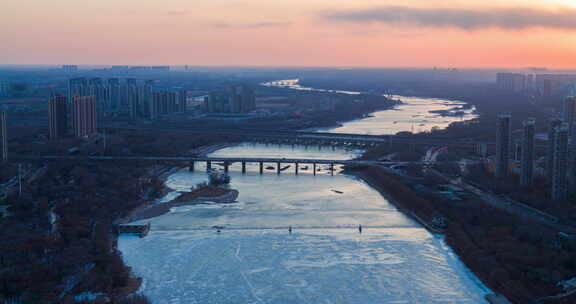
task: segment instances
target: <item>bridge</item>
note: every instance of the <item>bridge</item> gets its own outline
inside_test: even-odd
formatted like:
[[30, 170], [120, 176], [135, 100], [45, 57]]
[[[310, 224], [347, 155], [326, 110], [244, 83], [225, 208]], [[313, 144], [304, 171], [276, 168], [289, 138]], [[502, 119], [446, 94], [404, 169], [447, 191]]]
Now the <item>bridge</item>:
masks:
[[363, 160], [345, 160], [323, 159], [289, 158], [258, 158], [236, 157], [209, 157], [177, 156], [173, 157], [165, 156], [100, 156], [19, 156], [14, 159], [31, 160], [43, 160], [47, 161], [54, 160], [85, 161], [136, 161], [159, 162], [177, 162], [186, 163], [189, 167], [190, 171], [194, 171], [196, 162], [206, 162], [206, 170], [211, 170], [214, 163], [220, 164], [224, 167], [224, 171], [228, 173], [230, 165], [236, 163], [240, 163], [242, 168], [242, 173], [246, 173], [246, 165], [249, 163], [258, 163], [260, 175], [264, 173], [264, 163], [271, 163], [276, 164], [276, 171], [279, 175], [283, 171], [282, 164], [295, 164], [295, 174], [299, 174], [299, 170], [307, 170], [299, 166], [302, 164], [312, 165], [312, 171], [315, 176], [317, 169], [317, 165], [329, 165], [330, 171], [333, 175], [335, 165], [354, 166], [385, 165], [429, 165], [431, 162], [397, 162], [385, 161]]
[[178, 131], [201, 134], [211, 134], [217, 136], [221, 136], [232, 139], [238, 139], [256, 142], [311, 145], [344, 145], [366, 147], [376, 146], [395, 143], [400, 144], [444, 146], [456, 146], [466, 148], [479, 149], [480, 144], [486, 146], [495, 144], [495, 142], [463, 140], [457, 140], [442, 138], [416, 138], [411, 136], [355, 134], [303, 131], [283, 130], [238, 129], [209, 129], [166, 125], [168, 126], [148, 127], [131, 126], [129, 127], [115, 127], [110, 129], [121, 129], [163, 131]]

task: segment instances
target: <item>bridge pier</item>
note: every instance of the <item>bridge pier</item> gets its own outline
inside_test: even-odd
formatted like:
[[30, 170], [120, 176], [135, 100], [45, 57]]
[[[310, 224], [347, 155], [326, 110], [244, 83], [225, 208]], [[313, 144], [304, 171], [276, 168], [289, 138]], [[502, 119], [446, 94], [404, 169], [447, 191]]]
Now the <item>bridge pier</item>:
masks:
[[331, 163], [330, 166], [331, 175], [334, 175], [334, 163]]
[[313, 175], [316, 175], [316, 163], [313, 163]]
[[195, 163], [194, 161], [190, 161], [189, 166], [189, 172], [194, 172], [195, 168]]
[[299, 173], [299, 163], [295, 163], [295, 174], [298, 175]]
[[260, 174], [263, 174], [263, 162], [259, 162], [259, 170]]
[[281, 163], [279, 162], [277, 162], [277, 174], [279, 175], [281, 172]]
[[246, 172], [246, 162], [242, 162], [242, 173], [245, 174]]
[[206, 170], [209, 171], [212, 169], [212, 165], [211, 161], [207, 161], [206, 164]]
[[227, 173], [229, 172], [229, 165], [231, 165], [227, 162], [224, 162], [224, 172]]

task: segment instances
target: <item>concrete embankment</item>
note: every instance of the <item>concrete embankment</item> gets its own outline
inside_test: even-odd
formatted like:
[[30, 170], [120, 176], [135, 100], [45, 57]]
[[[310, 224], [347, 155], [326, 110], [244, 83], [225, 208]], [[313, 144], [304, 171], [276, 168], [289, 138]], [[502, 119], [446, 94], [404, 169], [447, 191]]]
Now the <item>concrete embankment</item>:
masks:
[[[389, 188], [390, 184], [384, 183], [378, 180], [378, 177], [371, 174], [365, 170], [347, 170], [343, 173], [359, 178], [368, 184], [374, 189], [376, 190], [384, 197], [389, 201], [399, 210], [419, 223], [432, 233], [439, 234], [445, 233], [442, 229], [437, 228], [433, 226], [428, 218], [429, 215], [419, 215], [413, 210], [409, 209], [401, 202], [399, 197], [395, 197], [392, 193], [391, 189]], [[380, 168], [372, 167], [378, 170], [383, 170]]]
[[[400, 177], [394, 176], [387, 172], [382, 168], [371, 166], [354, 170], [346, 170], [344, 173], [355, 176], [361, 179], [379, 192], [402, 212], [416, 220], [431, 232], [435, 234], [445, 234], [447, 238], [451, 238], [452, 242], [448, 242], [454, 251], [458, 253], [465, 264], [485, 283], [489, 286], [495, 286], [486, 277], [485, 269], [480, 269], [474, 266], [480, 266], [482, 265], [471, 264], [468, 256], [477, 253], [470, 251], [469, 247], [462, 244], [472, 240], [451, 237], [451, 229], [444, 230], [434, 227], [431, 223], [433, 215], [441, 214], [431, 201], [420, 197], [401, 181]], [[507, 298], [502, 295], [496, 294], [488, 294], [485, 299], [490, 303], [495, 304], [507, 304], [511, 303]], [[462, 250], [462, 248], [467, 248], [467, 250]]]

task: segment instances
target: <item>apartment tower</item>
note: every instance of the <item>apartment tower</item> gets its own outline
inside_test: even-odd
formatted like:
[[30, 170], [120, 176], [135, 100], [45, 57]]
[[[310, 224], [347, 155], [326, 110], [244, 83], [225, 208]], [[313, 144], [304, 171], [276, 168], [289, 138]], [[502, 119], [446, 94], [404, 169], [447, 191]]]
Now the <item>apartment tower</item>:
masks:
[[568, 148], [569, 128], [568, 124], [565, 123], [555, 129], [554, 140], [554, 159], [552, 181], [551, 198], [554, 200], [562, 200], [566, 199], [568, 190], [567, 176], [568, 166], [567, 167], [568, 159]]
[[66, 134], [68, 122], [67, 107], [67, 98], [64, 96], [52, 96], [49, 100], [49, 131], [50, 139], [59, 139], [65, 136]]
[[502, 114], [498, 116], [497, 134], [496, 157], [496, 167], [495, 176], [499, 179], [503, 179], [507, 177], [509, 172], [509, 165], [511, 145], [511, 115], [507, 114]]
[[96, 99], [94, 96], [74, 96], [72, 102], [72, 115], [73, 127], [75, 136], [79, 137], [86, 136], [93, 134], [97, 132], [97, 122]]
[[8, 148], [7, 143], [8, 145], [7, 132], [7, 112], [5, 111], [0, 111], [0, 137], [1, 161], [5, 162], [6, 161], [8, 160]]
[[522, 187], [528, 187], [532, 185], [533, 181], [534, 172], [535, 140], [535, 120], [531, 118], [523, 122], [523, 135], [522, 139], [521, 160], [521, 176], [520, 181]]

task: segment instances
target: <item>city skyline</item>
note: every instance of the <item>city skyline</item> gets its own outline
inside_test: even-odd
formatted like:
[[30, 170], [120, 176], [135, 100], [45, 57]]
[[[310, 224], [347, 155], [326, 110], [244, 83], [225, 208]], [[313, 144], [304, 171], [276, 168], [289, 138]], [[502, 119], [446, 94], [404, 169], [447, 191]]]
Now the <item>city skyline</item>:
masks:
[[161, 3], [141, 3], [132, 0], [120, 3], [109, 0], [82, 2], [59, 0], [31, 5], [15, 2], [6, 3], [0, 13], [0, 39], [11, 43], [0, 51], [1, 64], [120, 64], [143, 65], [260, 66], [332, 66], [355, 67], [497, 67], [516, 68], [534, 66], [563, 69], [576, 68], [576, 37], [576, 2], [564, 0], [530, 1], [508, 0], [495, 0], [472, 4], [468, 1], [456, 0], [436, 1], [432, 4], [422, 0], [404, 1], [400, 4], [390, 1], [351, 1], [347, 0], [277, 1], [273, 3], [257, 0], [247, 3], [232, 0], [187, 2], [182, 0], [172, 0]]

